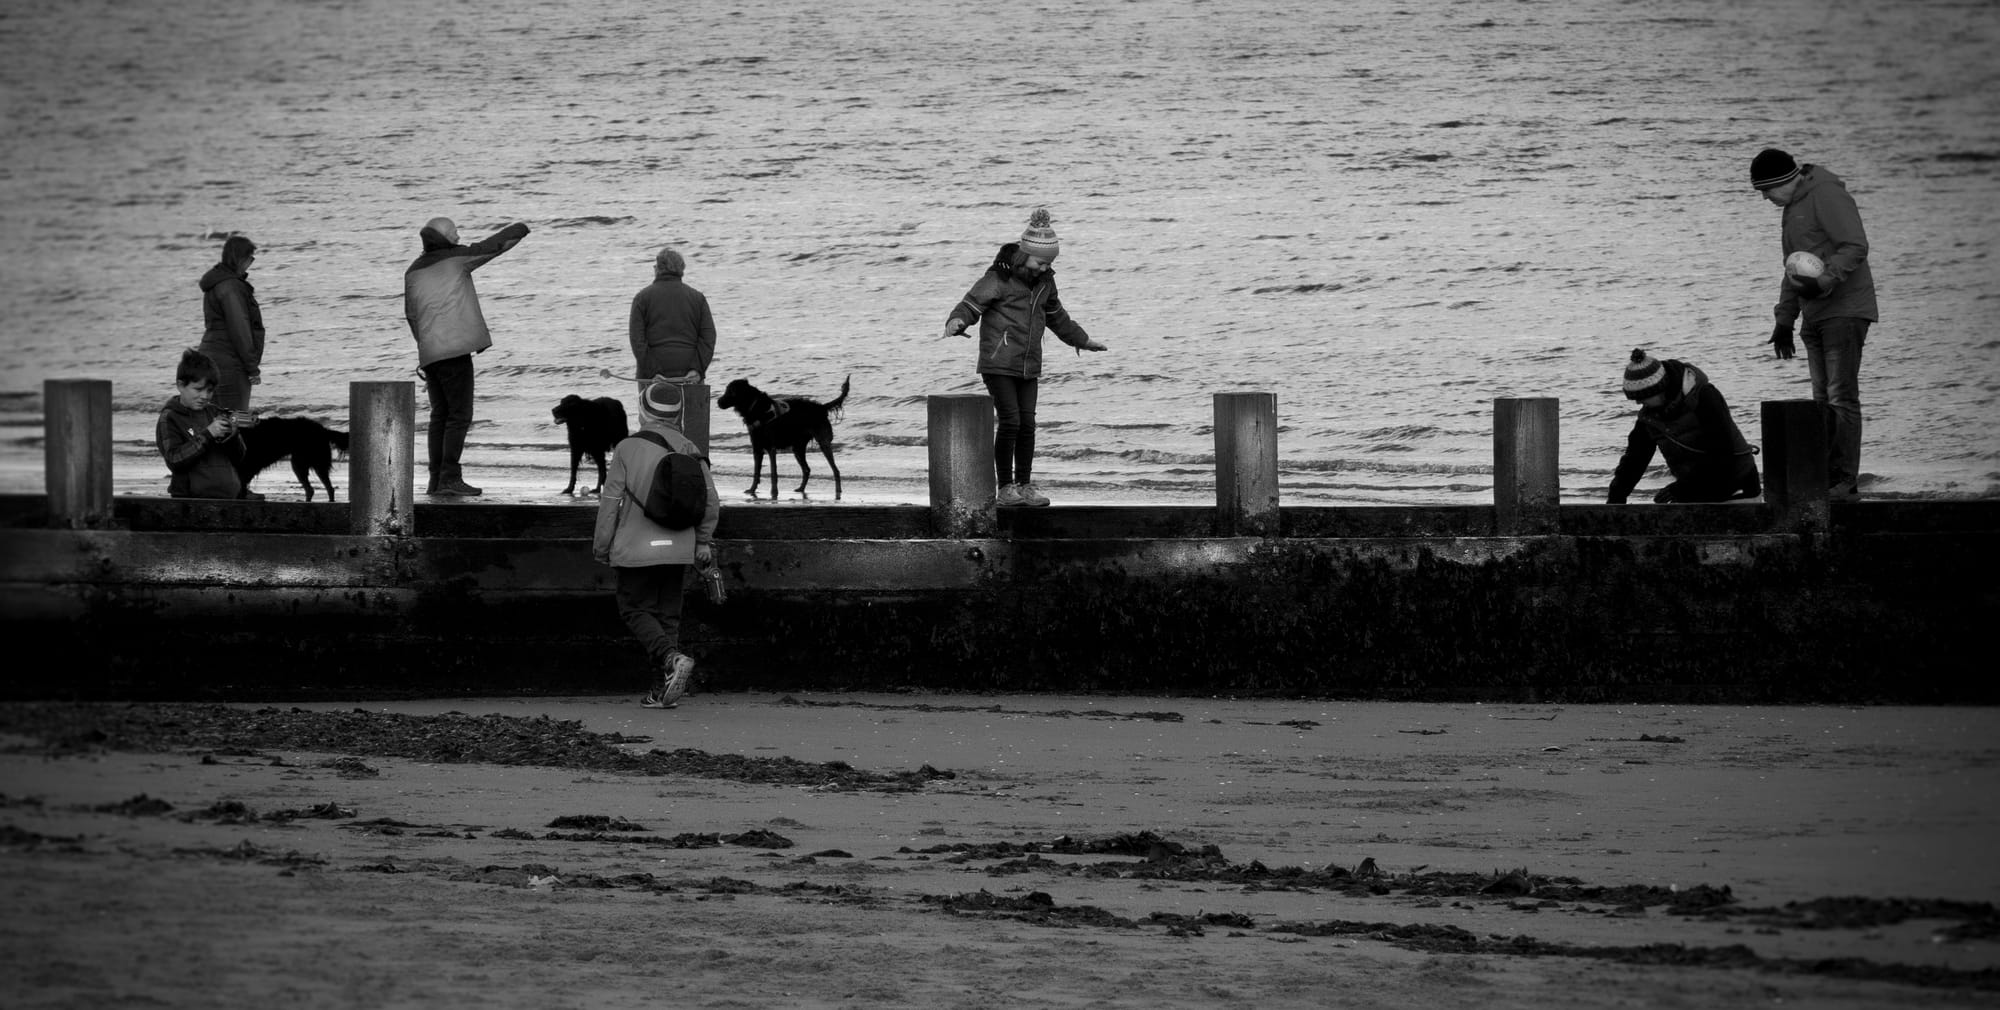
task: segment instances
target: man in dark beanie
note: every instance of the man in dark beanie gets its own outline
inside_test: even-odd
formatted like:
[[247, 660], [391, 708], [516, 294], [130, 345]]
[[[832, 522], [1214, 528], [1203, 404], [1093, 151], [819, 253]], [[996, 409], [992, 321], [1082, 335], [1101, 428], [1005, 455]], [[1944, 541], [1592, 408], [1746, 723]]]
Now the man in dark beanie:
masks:
[[1723, 395], [1698, 367], [1676, 360], [1658, 360], [1641, 349], [1635, 349], [1624, 371], [1624, 395], [1641, 406], [1609, 488], [1608, 504], [1623, 504], [1651, 463], [1658, 448], [1675, 480], [1655, 494], [1654, 502], [1716, 502], [1761, 496], [1761, 485], [1753, 451], [1733, 420]]
[[427, 444], [430, 476], [426, 494], [434, 496], [474, 497], [482, 491], [464, 481], [460, 458], [473, 417], [474, 383], [472, 357], [493, 344], [470, 273], [513, 247], [530, 232], [527, 224], [515, 223], [471, 246], [459, 245], [457, 227], [449, 218], [437, 217], [427, 222], [419, 232], [424, 251], [405, 272], [405, 315], [419, 349], [419, 375], [424, 379], [430, 405]]
[[1750, 168], [1751, 184], [1763, 197], [1781, 209], [1781, 259], [1784, 263], [1771, 341], [1779, 358], [1794, 358], [1793, 324], [1797, 321], [1806, 346], [1813, 399], [1827, 407], [1830, 493], [1835, 497], [1854, 497], [1860, 475], [1859, 457], [1863, 426], [1858, 380], [1863, 345], [1871, 324], [1879, 318], [1874, 283], [1868, 261], [1869, 245], [1857, 206], [1842, 180], [1821, 165], [1800, 165], [1785, 151], [1768, 148], [1755, 155]]

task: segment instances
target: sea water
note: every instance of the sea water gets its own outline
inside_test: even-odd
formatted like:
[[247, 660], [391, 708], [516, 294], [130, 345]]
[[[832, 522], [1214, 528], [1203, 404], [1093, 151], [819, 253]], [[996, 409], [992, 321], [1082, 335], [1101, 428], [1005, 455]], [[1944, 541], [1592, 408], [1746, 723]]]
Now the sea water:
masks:
[[[1049, 338], [1035, 480], [1057, 501], [1213, 501], [1213, 395], [1257, 390], [1277, 396], [1282, 501], [1297, 504], [1469, 504], [1491, 500], [1494, 398], [1558, 397], [1564, 501], [1600, 501], [1631, 422], [1620, 373], [1634, 346], [1701, 365], [1756, 443], [1760, 401], [1809, 397], [1806, 360], [1776, 361], [1767, 343], [1781, 262], [1778, 212], [1746, 186], [1750, 158], [1772, 145], [1844, 177], [1867, 224], [1882, 310], [1863, 359], [1865, 492], [1887, 497], [2000, 495], [2000, 339], [1993, 334], [2000, 194], [2000, 7], [1984, 2], [1779, 2], [1167, 0], [1003, 4], [739, 2], [287, 0], [75, 0], [0, 13], [0, 268], [0, 491], [42, 489], [42, 383], [54, 377], [112, 381], [117, 492], [165, 493], [152, 430], [180, 352], [202, 333], [199, 279], [232, 231], [260, 245], [252, 274], [269, 332], [257, 409], [347, 425], [352, 381], [416, 381], [400, 283], [428, 217], [452, 216], [468, 241], [520, 220], [534, 233], [475, 274], [495, 346], [477, 358], [478, 401], [466, 472], [502, 500], [561, 500], [569, 459], [549, 409], [566, 393], [633, 400], [626, 334], [628, 308], [663, 245], [681, 250], [720, 330], [711, 386], [744, 377], [770, 392], [828, 398], [853, 377], [836, 441], [850, 501], [923, 501], [927, 396], [980, 391], [972, 341], [939, 337], [947, 312], [1038, 205], [1053, 212], [1063, 303], [1109, 352], [1079, 355]], [[726, 494], [749, 486], [748, 444], [733, 414], [715, 411], [713, 453]], [[256, 485], [277, 496], [298, 494], [282, 465]]]

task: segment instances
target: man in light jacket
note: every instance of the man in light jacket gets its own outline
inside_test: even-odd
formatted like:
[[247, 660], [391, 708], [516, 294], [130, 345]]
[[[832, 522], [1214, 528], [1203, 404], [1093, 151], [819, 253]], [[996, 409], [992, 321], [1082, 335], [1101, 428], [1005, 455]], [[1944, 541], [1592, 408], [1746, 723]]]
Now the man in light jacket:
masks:
[[472, 271], [510, 249], [529, 233], [528, 225], [515, 223], [471, 246], [459, 245], [456, 224], [448, 218], [436, 217], [419, 230], [425, 251], [405, 270], [405, 314], [419, 349], [419, 375], [424, 379], [431, 409], [428, 428], [429, 496], [477, 496], [482, 491], [463, 480], [461, 457], [473, 416], [474, 378], [472, 355], [491, 347], [492, 341], [471, 276]]

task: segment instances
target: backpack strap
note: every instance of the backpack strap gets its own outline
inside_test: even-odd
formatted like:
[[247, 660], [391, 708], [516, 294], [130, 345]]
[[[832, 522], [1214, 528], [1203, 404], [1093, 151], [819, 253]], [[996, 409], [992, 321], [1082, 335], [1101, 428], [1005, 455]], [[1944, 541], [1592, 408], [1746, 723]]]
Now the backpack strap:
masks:
[[[633, 436], [650, 442], [657, 445], [670, 452], [680, 452], [661, 433], [651, 430], [641, 430]], [[701, 454], [689, 439], [689, 451], [683, 453], [698, 459], [705, 465], [712, 465], [708, 456]]]

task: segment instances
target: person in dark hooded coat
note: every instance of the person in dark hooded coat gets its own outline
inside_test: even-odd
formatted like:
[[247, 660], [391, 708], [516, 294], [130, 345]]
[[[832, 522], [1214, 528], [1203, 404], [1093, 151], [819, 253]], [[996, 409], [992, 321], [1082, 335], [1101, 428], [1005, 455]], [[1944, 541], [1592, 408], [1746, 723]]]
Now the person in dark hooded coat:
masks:
[[256, 256], [256, 245], [246, 236], [232, 235], [223, 244], [220, 262], [205, 273], [198, 283], [203, 295], [204, 333], [198, 349], [212, 360], [219, 372], [212, 400], [216, 406], [230, 410], [249, 410], [251, 386], [261, 382], [261, 364], [267, 335], [254, 288], [246, 276]]

